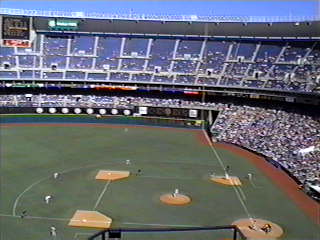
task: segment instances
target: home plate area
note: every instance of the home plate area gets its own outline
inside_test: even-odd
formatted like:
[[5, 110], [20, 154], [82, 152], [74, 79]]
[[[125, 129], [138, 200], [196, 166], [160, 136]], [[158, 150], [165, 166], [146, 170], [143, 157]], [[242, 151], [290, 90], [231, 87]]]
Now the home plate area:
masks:
[[[77, 210], [74, 214], [70, 221], [69, 220], [68, 226], [75, 227], [85, 228], [108, 229], [110, 228], [112, 222], [111, 218], [97, 211], [79, 210]], [[99, 170], [95, 178], [96, 180], [103, 181], [107, 181], [107, 185], [112, 181], [114, 181], [122, 179], [129, 177], [130, 173], [129, 171], [102, 170]], [[101, 201], [100, 200], [106, 189], [106, 187], [100, 196], [98, 201]]]
[[[280, 226], [267, 220], [259, 219], [240, 219], [231, 223], [239, 228], [246, 238], [251, 239], [277, 239], [283, 235], [283, 231]], [[112, 220], [113, 219], [97, 211], [77, 210], [67, 225], [71, 227], [102, 229], [111, 229]], [[100, 201], [102, 196], [111, 182], [127, 178], [131, 175], [129, 171], [105, 170], [99, 170], [95, 177], [96, 180], [101, 181], [106, 181], [107, 185], [106, 186], [100, 195], [98, 202]], [[172, 193], [168, 193], [161, 195], [159, 201], [167, 205], [181, 206], [190, 204], [192, 201], [190, 196], [180, 193], [179, 189], [175, 189]], [[211, 176], [210, 180], [219, 184], [235, 186], [241, 186], [242, 184], [238, 177], [226, 175], [224, 176]]]

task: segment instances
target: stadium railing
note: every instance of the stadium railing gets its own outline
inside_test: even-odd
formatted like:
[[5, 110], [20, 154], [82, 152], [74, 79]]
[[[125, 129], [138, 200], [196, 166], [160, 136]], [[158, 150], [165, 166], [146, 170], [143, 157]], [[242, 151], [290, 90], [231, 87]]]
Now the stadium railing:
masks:
[[311, 21], [315, 21], [320, 20], [320, 16], [292, 16], [294, 15], [288, 16], [215, 16], [213, 15], [209, 16], [187, 15], [172, 15], [168, 14], [166, 15], [144, 14], [131, 13], [125, 14], [99, 13], [77, 12], [59, 11], [37, 10], [20, 9], [4, 8], [0, 8], [0, 14], [5, 15], [37, 16], [42, 17], [56, 17], [79, 18], [104, 19], [134, 20], [145, 20], [168, 21], [185, 21], [208, 22], [294, 22]]
[[198, 227], [172, 228], [150, 228], [146, 229], [138, 228], [114, 229], [110, 229], [101, 231], [89, 237], [88, 240], [92, 240], [121, 239], [157, 239], [161, 240], [174, 239], [182, 239], [186, 240], [190, 239], [208, 239], [215, 240], [227, 238], [231, 240], [243, 240], [247, 239], [239, 229], [234, 225], [228, 225], [226, 226]]

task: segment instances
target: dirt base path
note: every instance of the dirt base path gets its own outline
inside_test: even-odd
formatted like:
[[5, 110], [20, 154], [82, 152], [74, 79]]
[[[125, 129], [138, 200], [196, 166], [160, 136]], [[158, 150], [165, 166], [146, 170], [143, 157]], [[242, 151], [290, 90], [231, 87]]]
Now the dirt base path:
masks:
[[251, 152], [231, 144], [221, 143], [214, 143], [214, 147], [227, 150], [232, 152], [248, 160], [264, 173], [267, 176], [295, 202], [309, 217], [313, 219], [313, 221], [320, 225], [320, 215], [319, 217], [320, 209], [320, 204], [313, 200], [300, 190], [298, 184], [292, 179], [283, 171], [278, 169], [271, 164], [267, 162], [264, 158]]

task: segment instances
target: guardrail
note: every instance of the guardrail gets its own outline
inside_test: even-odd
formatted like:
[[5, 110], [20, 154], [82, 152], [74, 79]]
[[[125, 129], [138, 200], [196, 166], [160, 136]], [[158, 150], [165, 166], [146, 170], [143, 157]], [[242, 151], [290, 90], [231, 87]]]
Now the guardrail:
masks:
[[292, 22], [315, 21], [320, 20], [320, 16], [255, 16], [219, 16], [209, 15], [205, 16], [195, 15], [188, 15], [150, 14], [140, 14], [134, 13], [122, 14], [102, 13], [94, 12], [90, 13], [86, 12], [56, 11], [42, 10], [21, 9], [5, 8], [0, 8], [0, 14], [5, 15], [29, 16], [38, 17], [52, 17], [75, 18], [107, 19], [132, 20], [168, 21], [209, 22], [247, 22], [245, 23], [254, 22]]

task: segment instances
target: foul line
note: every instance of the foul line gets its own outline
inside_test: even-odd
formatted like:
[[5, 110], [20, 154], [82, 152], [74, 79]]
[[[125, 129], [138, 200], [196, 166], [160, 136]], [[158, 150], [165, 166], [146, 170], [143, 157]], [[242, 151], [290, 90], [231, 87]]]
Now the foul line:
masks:
[[236, 190], [240, 193], [243, 200], [245, 201], [246, 199], [246, 197], [244, 193], [241, 188], [241, 186], [238, 186], [235, 181], [234, 179], [230, 179], [231, 183], [235, 184], [233, 186], [235, 189]]
[[19, 194], [14, 203], [13, 210], [12, 212], [13, 216], [16, 216], [16, 209], [18, 202], [22, 196], [22, 195], [28, 191], [34, 186], [47, 179], [51, 177], [46, 177], [44, 178], [43, 178], [39, 180], [36, 182], [35, 182], [28, 187], [22, 192]]
[[[147, 223], [129, 222], [122, 222], [122, 224], [129, 225], [136, 225], [155, 226], [159, 226], [178, 227], [201, 227], [203, 226], [197, 225], [188, 225], [170, 224], [152, 223]], [[59, 218], [49, 217], [31, 216], [24, 216], [24, 219], [36, 219], [45, 220], [64, 221], [69, 221], [72, 219], [66, 218]], [[0, 214], [0, 217], [6, 217], [17, 218], [21, 218], [20, 216], [16, 216], [7, 214]], [[87, 235], [87, 233], [77, 233], [75, 234], [82, 235]], [[89, 221], [92, 222], [102, 222], [100, 221]], [[81, 221], [82, 220], [77, 220], [79, 221]], [[72, 220], [75, 221], [77, 221], [76, 220]]]
[[[218, 160], [220, 164], [223, 169], [224, 173], [225, 171], [225, 167], [221, 159], [209, 138], [205, 130], [202, 127], [202, 130], [211, 148]], [[238, 190], [235, 186], [232, 186], [234, 190], [235, 191], [238, 198], [249, 219], [252, 219], [252, 217], [248, 210], [248, 209], [241, 196]]]
[[102, 198], [108, 187], [111, 182], [111, 180], [108, 180], [108, 181], [104, 187], [100, 195], [99, 194], [99, 198], [98, 198], [94, 207], [93, 210], [95, 210], [99, 204]]
[[[32, 216], [25, 216], [22, 218], [29, 219], [37, 219], [48, 220], [63, 221], [70, 221], [70, 219], [68, 218], [56, 218], [48, 217]], [[17, 218], [21, 218], [21, 216], [14, 215], [4, 214], [0, 214], [0, 217], [6, 217]]]
[[[22, 192], [21, 192], [15, 200], [13, 208], [13, 215], [16, 216], [16, 209], [19, 201], [22, 196], [33, 187], [43, 181], [50, 178], [52, 176], [48, 176], [46, 177], [41, 179], [33, 183], [29, 186]], [[61, 174], [69, 173], [70, 172], [87, 168], [99, 166], [105, 165], [107, 163], [95, 163], [97, 164], [92, 164], [85, 166], [76, 168], [72, 168], [61, 172]], [[113, 164], [115, 163], [110, 163]]]
[[[49, 217], [33, 216], [29, 216], [27, 215], [22, 218], [24, 219], [35, 219], [46, 220], [61, 221], [65, 221], [63, 222], [67, 221], [68, 222], [72, 220], [72, 222], [82, 222], [82, 220], [73, 220], [69, 218], [61, 218]], [[0, 214], [0, 217], [4, 217], [17, 218], [21, 218], [21, 216], [17, 216], [6, 214]], [[101, 223], [105, 221], [93, 221], [91, 220], [86, 222], [95, 223]]]
[[243, 200], [245, 201], [246, 200], [246, 196], [241, 188], [241, 186], [235, 186], [239, 191], [242, 196]]

